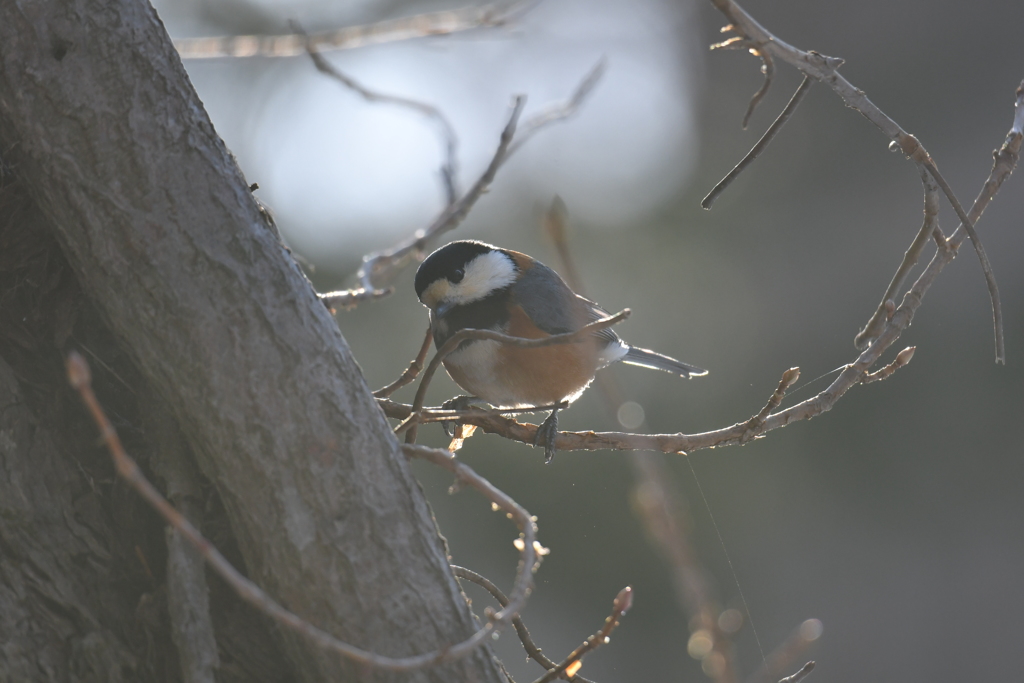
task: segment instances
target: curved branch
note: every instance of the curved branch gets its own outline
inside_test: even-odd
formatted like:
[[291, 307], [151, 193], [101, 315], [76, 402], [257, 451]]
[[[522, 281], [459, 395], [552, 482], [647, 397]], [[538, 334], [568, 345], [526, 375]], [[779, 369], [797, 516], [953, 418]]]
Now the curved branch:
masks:
[[759, 156], [791, 116], [813, 82], [806, 74], [800, 85], [783, 110], [759, 140], [732, 170], [720, 181], [714, 187], [701, 202], [702, 209], [710, 210], [717, 197]]
[[488, 622], [468, 638], [454, 645], [411, 657], [391, 657], [371, 652], [342, 641], [287, 609], [235, 568], [214, 545], [153, 487], [134, 460], [129, 456], [92, 390], [90, 367], [76, 351], [67, 357], [68, 382], [77, 390], [99, 429], [101, 437], [110, 452], [117, 471], [165, 521], [194, 546], [214, 571], [222, 577], [238, 596], [281, 625], [300, 634], [321, 647], [366, 666], [392, 671], [411, 671], [459, 659], [471, 653], [522, 609], [532, 586], [532, 576], [544, 552], [536, 541], [537, 528], [531, 515], [513, 500], [448, 452], [419, 446], [402, 447], [407, 456], [421, 458], [447, 469], [461, 482], [468, 483], [509, 514], [523, 533], [518, 545], [522, 556], [510, 602], [500, 612], [487, 614]]
[[[950, 248], [938, 250], [898, 307], [894, 309], [875, 339], [852, 363], [848, 364], [830, 386], [815, 396], [784, 410], [765, 416], [761, 415], [722, 429], [696, 434], [643, 434], [612, 432], [559, 432], [554, 445], [559, 450], [650, 450], [668, 453], [689, 453], [706, 448], [743, 443], [748, 440], [753, 420], [758, 423], [754, 436], [827, 412], [848, 391], [857, 384], [886, 377], [910, 360], [913, 351], [903, 350], [891, 366], [869, 376], [869, 370], [910, 325], [927, 292], [945, 267], [955, 258], [957, 249], [966, 237], [965, 232], [957, 231], [946, 242]], [[1001, 148], [994, 153], [993, 167], [971, 210], [972, 220], [977, 220], [1017, 165], [1024, 136], [1024, 81], [1016, 92], [1014, 122]], [[533, 445], [537, 427], [495, 414], [480, 415], [474, 412], [461, 418], [464, 422], [510, 439]], [[421, 408], [378, 399], [378, 403], [388, 417], [404, 420]], [[774, 402], [778, 389], [769, 403]], [[779, 389], [786, 381], [785, 375]]]
[[724, 14], [731, 23], [730, 28], [759, 50], [789, 63], [808, 76], [826, 84], [839, 95], [847, 106], [857, 111], [881, 130], [905, 155], [927, 171], [936, 181], [959, 218], [964, 229], [970, 237], [977, 253], [989, 291], [993, 313], [997, 363], [1004, 363], [1001, 303], [989, 260], [974, 227], [975, 220], [967, 214], [938, 169], [933, 159], [917, 138], [904, 130], [892, 119], [878, 108], [867, 96], [838, 73], [838, 69], [843, 63], [842, 59], [825, 56], [813, 51], [804, 51], [782, 41], [764, 28], [733, 0], [711, 0], [715, 7]]
[[366, 256], [357, 274], [360, 289], [373, 292], [379, 291], [391, 282], [400, 270], [408, 264], [412, 258], [422, 253], [432, 239], [457, 227], [492, 183], [499, 169], [517, 149], [539, 130], [553, 123], [567, 118], [574, 114], [593, 90], [605, 70], [603, 58], [584, 78], [567, 101], [549, 106], [523, 124], [519, 139], [515, 139], [519, 122], [526, 100], [525, 96], [517, 96], [513, 101], [512, 113], [500, 137], [499, 144], [486, 169], [468, 191], [455, 201], [451, 202], [431, 224], [388, 250]]

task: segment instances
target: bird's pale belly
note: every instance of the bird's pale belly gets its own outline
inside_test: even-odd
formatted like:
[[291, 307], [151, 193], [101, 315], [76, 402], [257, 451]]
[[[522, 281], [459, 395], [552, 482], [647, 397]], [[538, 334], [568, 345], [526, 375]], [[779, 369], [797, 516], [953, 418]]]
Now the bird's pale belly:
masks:
[[443, 363], [453, 380], [469, 393], [495, 406], [508, 408], [549, 405], [575, 400], [590, 383], [597, 369], [603, 366], [595, 344], [588, 341], [528, 349], [482, 339], [451, 355]]

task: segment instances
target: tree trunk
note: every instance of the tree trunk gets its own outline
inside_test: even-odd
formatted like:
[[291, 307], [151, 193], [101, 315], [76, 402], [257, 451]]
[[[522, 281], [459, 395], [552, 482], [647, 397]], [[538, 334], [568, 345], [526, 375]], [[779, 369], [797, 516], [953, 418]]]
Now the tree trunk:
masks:
[[[7, 0], [0, 4], [0, 156], [42, 214], [32, 230], [51, 229], [85, 296], [128, 357], [104, 350], [122, 363], [112, 367], [107, 401], [119, 384], [126, 415], [118, 426], [141, 429], [140, 392], [167, 405], [226, 510], [231, 532], [251, 577], [284, 605], [345, 641], [395, 657], [423, 652], [463, 639], [475, 624], [450, 570], [427, 504], [334, 321], [260, 215], [234, 160], [217, 137], [153, 8], [134, 0]], [[96, 614], [86, 574], [108, 584], [111, 558], [83, 531], [71, 489], [82, 487], [89, 470], [24, 468], [32, 444], [8, 448], [0, 442], [0, 455], [14, 463], [0, 477], [29, 472], [39, 493], [13, 503], [20, 488], [8, 480], [0, 511], [19, 510], [20, 532], [0, 526], [4, 573], [0, 578], [0, 679], [18, 680], [33, 662], [32, 638], [73, 643], [53, 655], [53, 671], [71, 671], [71, 680], [93, 680], [73, 671], [95, 651], [127, 681], [145, 650], [123, 635], [131, 626], [117, 621], [126, 608]], [[483, 649], [461, 662], [412, 674], [390, 674], [358, 668], [280, 628], [279, 637], [292, 666], [304, 680], [502, 681], [489, 650]], [[78, 318], [56, 308], [48, 312], [51, 348], [62, 352], [82, 344]], [[12, 370], [37, 361], [48, 381], [56, 382], [57, 353], [10, 343]], [[18, 583], [36, 570], [35, 547], [56, 557], [44, 571], [61, 600], [45, 599]], [[15, 425], [48, 420], [59, 413], [36, 397], [36, 418], [16, 410]], [[0, 296], [16, 299], [38, 283], [13, 277]], [[34, 536], [61, 509], [61, 534]], [[100, 535], [117, 531], [122, 516], [114, 505]], [[114, 585], [119, 603], [145, 592]], [[5, 369], [0, 383], [12, 398], [19, 394]], [[27, 616], [8, 618], [4, 595]], [[70, 404], [68, 393], [54, 389], [49, 395]], [[11, 218], [5, 230], [17, 233], [20, 219]], [[107, 486], [121, 498], [133, 495], [114, 485]], [[154, 521], [134, 503], [135, 515]], [[69, 533], [81, 547], [60, 540]], [[134, 443], [146, 449], [144, 432]], [[95, 680], [119, 680], [97, 672]], [[158, 584], [160, 571], [146, 570]], [[146, 595], [162, 595], [155, 584]]]

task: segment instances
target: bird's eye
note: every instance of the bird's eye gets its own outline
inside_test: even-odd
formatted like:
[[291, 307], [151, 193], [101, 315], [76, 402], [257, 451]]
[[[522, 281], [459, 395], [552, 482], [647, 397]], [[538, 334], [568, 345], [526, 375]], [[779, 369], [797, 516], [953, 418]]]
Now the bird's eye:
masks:
[[461, 268], [454, 270], [449, 279], [453, 284], [457, 284], [463, 280], [465, 273], [464, 269]]

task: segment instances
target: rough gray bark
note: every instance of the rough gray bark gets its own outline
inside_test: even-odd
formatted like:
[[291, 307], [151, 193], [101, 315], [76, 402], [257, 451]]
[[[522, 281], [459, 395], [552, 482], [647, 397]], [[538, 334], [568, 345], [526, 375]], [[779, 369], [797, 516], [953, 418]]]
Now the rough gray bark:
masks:
[[127, 642], [109, 628], [110, 616], [124, 608], [116, 584], [119, 577], [114, 553], [110, 552], [110, 527], [104, 523], [95, 492], [82, 485], [78, 472], [68, 467], [50, 433], [39, 424], [24, 400], [12, 369], [0, 358], [0, 681], [134, 681], [138, 670], [138, 659]]
[[[427, 505], [333, 320], [275, 237], [263, 224], [239, 170], [213, 129], [154, 11], [138, 0], [8, 0], [0, 4], [0, 152], [50, 222], [79, 282], [148, 383], [167, 405], [188, 441], [202, 470], [219, 492], [250, 576], [291, 609], [346, 641], [392, 656], [411, 655], [457, 641], [473, 631], [472, 616], [451, 574]], [[489, 650], [481, 650], [462, 662], [401, 676], [356, 668], [282, 630], [284, 649], [305, 680], [502, 681]], [[4, 622], [3, 642], [27, 626]], [[99, 647], [111, 658], [119, 650]]]

